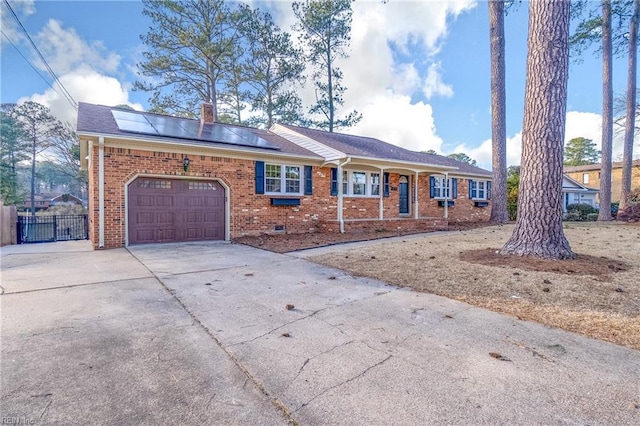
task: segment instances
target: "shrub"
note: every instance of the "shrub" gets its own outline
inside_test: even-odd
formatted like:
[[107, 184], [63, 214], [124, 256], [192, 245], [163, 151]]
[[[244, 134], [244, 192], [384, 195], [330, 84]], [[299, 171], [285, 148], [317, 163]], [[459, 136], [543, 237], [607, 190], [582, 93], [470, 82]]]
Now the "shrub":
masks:
[[573, 221], [584, 221], [588, 220], [588, 215], [591, 214], [597, 213], [597, 210], [592, 206], [588, 204], [571, 204], [567, 206], [567, 213], [566, 220]]
[[586, 219], [588, 221], [597, 221], [598, 217], [598, 213], [588, 213]]
[[618, 220], [621, 220], [629, 222], [633, 222], [640, 221], [640, 204], [633, 204], [628, 207], [618, 214]]
[[583, 220], [579, 212], [568, 212], [565, 217], [565, 220], [568, 221], [581, 221]]

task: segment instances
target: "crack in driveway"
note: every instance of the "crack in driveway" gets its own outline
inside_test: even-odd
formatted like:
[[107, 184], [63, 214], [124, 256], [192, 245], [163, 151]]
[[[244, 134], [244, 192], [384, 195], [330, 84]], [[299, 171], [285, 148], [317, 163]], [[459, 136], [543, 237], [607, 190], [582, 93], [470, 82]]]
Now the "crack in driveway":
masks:
[[388, 355], [387, 357], [373, 365], [372, 365], [357, 375], [350, 378], [339, 383], [324, 390], [307, 401], [294, 410], [294, 414], [295, 413], [304, 408], [318, 398], [322, 396], [328, 392], [332, 390], [347, 384], [363, 376], [373, 369], [383, 364], [387, 361], [393, 357], [393, 355]]
[[327, 307], [314, 311], [310, 314], [300, 318], [291, 321], [281, 325], [253, 338], [243, 341], [231, 344], [226, 346], [228, 348], [244, 344], [253, 342], [274, 332], [294, 323], [310, 318], [323, 311], [329, 309], [336, 307], [334, 306], [327, 306]]

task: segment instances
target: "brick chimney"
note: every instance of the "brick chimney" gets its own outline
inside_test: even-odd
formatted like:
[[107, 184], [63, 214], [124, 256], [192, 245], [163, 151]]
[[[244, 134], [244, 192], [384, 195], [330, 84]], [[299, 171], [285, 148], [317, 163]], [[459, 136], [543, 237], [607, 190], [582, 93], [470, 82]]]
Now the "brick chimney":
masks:
[[206, 124], [212, 124], [215, 122], [214, 115], [214, 107], [213, 103], [209, 102], [207, 102], [202, 104], [201, 109], [201, 123]]

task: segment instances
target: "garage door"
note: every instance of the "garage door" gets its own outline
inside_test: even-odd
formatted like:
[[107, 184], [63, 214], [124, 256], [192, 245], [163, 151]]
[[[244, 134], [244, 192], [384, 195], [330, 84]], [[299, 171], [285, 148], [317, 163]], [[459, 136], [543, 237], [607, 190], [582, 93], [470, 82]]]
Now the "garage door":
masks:
[[128, 226], [129, 244], [207, 240], [223, 240], [225, 236], [225, 190], [218, 182], [206, 181], [176, 180], [155, 178], [138, 178], [129, 185], [128, 196]]

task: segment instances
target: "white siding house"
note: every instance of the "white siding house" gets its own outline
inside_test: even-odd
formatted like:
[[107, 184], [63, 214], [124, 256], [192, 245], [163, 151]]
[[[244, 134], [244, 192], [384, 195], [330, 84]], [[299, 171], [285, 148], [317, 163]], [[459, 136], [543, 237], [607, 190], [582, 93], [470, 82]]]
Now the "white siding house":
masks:
[[597, 189], [587, 187], [566, 175], [563, 175], [562, 193], [563, 195], [563, 212], [567, 213], [567, 206], [573, 204], [588, 204], [598, 209], [596, 202], [596, 196], [600, 191]]

